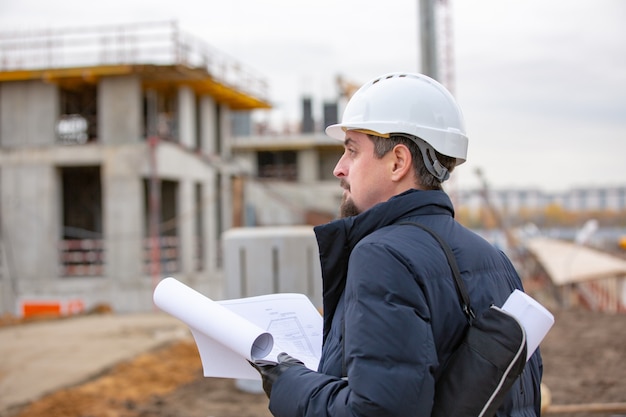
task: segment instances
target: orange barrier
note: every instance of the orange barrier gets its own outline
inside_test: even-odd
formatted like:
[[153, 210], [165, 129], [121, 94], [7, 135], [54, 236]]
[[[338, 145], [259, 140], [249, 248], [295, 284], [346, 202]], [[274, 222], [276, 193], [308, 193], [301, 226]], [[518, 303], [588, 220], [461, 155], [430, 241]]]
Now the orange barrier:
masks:
[[85, 308], [83, 301], [79, 299], [73, 299], [68, 301], [50, 300], [25, 300], [21, 302], [21, 312], [22, 318], [49, 317], [60, 317], [66, 315], [72, 315], [84, 312]]
[[45, 316], [52, 316], [57, 317], [61, 315], [61, 303], [59, 302], [27, 301], [29, 302], [22, 302], [22, 318], [29, 318]]

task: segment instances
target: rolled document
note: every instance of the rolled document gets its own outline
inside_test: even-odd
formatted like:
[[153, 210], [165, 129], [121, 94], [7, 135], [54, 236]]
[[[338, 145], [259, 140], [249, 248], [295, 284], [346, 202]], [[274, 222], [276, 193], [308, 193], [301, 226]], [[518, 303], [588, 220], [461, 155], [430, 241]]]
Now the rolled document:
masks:
[[527, 336], [527, 360], [531, 357], [554, 323], [554, 316], [543, 306], [527, 294], [521, 291], [516, 289], [508, 298], [502, 307], [502, 309], [508, 312], [517, 318], [523, 326]]
[[273, 349], [273, 338], [271, 334], [223, 306], [173, 278], [169, 277], [159, 282], [153, 293], [153, 300], [160, 309], [179, 319], [188, 325], [197, 344], [206, 376], [211, 368], [212, 376], [237, 377], [245, 378], [247, 377], [258, 378], [258, 373], [245, 361], [265, 358]]

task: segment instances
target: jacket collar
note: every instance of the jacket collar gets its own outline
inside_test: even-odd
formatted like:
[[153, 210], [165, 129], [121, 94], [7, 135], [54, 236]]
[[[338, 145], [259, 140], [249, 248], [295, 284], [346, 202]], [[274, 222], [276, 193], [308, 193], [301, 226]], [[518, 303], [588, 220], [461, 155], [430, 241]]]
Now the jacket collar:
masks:
[[323, 285], [324, 329], [324, 340], [326, 339], [337, 304], [345, 286], [349, 256], [352, 250], [360, 240], [376, 230], [413, 216], [433, 214], [446, 214], [454, 216], [454, 212], [451, 201], [445, 192], [437, 190], [425, 191], [412, 189], [393, 197], [387, 201], [374, 206], [368, 210], [356, 216], [335, 220], [329, 223], [314, 227], [319, 247]]

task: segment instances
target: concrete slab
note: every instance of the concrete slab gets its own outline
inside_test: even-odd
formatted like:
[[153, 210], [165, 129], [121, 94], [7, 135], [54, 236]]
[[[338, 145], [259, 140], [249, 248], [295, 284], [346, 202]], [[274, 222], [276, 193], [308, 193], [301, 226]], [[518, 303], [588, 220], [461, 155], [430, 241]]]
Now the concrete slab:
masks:
[[61, 388], [74, 385], [89, 379], [121, 361], [129, 359], [141, 353], [169, 342], [192, 337], [185, 324], [173, 317], [160, 312], [138, 314], [110, 314], [79, 316], [56, 320], [35, 322], [0, 328], [0, 414], [11, 407], [35, 400], [46, 394]]

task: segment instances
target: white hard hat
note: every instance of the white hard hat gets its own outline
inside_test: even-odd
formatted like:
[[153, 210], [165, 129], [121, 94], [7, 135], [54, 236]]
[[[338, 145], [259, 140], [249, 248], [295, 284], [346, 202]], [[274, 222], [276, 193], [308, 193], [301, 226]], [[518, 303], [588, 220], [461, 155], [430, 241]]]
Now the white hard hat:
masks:
[[398, 72], [384, 75], [370, 81], [357, 90], [346, 106], [341, 123], [328, 126], [325, 131], [328, 136], [344, 141], [346, 130], [360, 130], [383, 136], [391, 134], [408, 134], [419, 138], [432, 146], [435, 150], [444, 155], [455, 158], [457, 165], [466, 161], [468, 140], [461, 111], [455, 100], [448, 90], [435, 80], [422, 74], [402, 73]]

